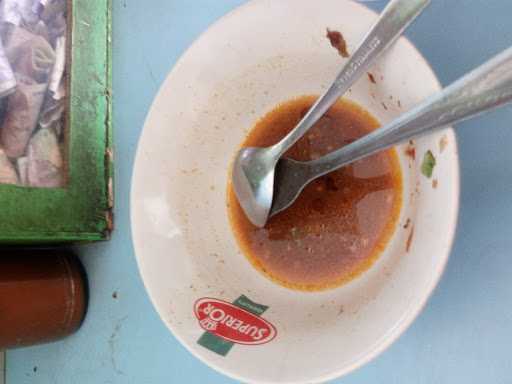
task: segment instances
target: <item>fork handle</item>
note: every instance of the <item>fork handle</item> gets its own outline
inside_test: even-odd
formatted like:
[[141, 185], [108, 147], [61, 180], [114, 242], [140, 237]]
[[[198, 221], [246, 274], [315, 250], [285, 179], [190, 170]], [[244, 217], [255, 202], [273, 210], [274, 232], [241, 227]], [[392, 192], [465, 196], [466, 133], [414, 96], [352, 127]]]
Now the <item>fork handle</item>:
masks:
[[449, 125], [472, 117], [503, 105], [512, 101], [512, 47], [510, 47], [441, 91], [433, 95], [417, 106], [386, 125], [342, 148], [332, 152], [323, 157], [308, 163], [312, 179], [333, 171], [357, 160], [410, 139]]

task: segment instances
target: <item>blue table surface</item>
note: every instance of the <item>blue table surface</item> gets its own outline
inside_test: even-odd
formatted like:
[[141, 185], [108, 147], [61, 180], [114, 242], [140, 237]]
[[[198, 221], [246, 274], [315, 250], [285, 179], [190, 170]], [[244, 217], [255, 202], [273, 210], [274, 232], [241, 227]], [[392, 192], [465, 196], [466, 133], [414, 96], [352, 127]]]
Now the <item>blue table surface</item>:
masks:
[[[89, 312], [81, 331], [62, 342], [7, 352], [7, 384], [50, 384], [233, 383], [229, 379], [205, 366], [188, 353], [166, 329], [150, 303], [139, 276], [131, 242], [129, 215], [129, 190], [135, 151], [147, 111], [162, 81], [187, 46], [216, 19], [244, 1], [240, 0], [113, 0], [114, 116], [116, 143], [116, 230], [110, 242], [77, 248], [89, 275], [91, 292]], [[510, 383], [512, 379], [510, 345], [512, 341], [512, 259], [512, 177], [510, 169], [512, 162], [512, 108], [509, 107], [460, 125], [458, 132], [462, 175], [461, 208], [456, 242], [446, 271], [441, 282], [421, 315], [400, 339], [374, 361], [335, 383]], [[512, 43], [512, 0], [433, 0], [429, 8], [407, 33], [430, 62], [443, 84], [447, 84]], [[387, 0], [366, 2], [372, 8], [381, 11]]]

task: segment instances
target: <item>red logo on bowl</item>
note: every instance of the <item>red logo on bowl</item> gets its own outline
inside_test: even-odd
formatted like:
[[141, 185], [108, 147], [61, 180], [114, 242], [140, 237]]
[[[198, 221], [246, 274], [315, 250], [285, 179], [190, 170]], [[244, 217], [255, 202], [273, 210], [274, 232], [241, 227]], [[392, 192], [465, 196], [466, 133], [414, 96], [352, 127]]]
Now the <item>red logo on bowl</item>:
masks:
[[270, 323], [264, 319], [232, 304], [221, 300], [209, 298], [202, 298], [195, 302], [194, 311], [201, 327], [206, 331], [234, 343], [248, 345], [256, 345], [268, 343], [275, 338], [277, 333], [275, 327]]

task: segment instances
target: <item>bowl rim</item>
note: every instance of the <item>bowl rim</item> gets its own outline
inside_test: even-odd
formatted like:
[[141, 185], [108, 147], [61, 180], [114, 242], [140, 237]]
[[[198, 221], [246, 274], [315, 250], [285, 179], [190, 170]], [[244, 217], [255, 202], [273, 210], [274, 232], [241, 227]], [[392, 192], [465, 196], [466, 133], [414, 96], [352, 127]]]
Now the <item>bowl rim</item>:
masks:
[[[451, 192], [454, 204], [453, 215], [447, 219], [450, 230], [446, 251], [437, 269], [433, 270], [433, 277], [425, 292], [425, 296], [417, 306], [408, 312], [404, 313], [402, 317], [390, 331], [382, 335], [379, 342], [368, 352], [356, 358], [344, 367], [314, 379], [305, 381], [256, 381], [262, 384], [311, 384], [322, 383], [340, 378], [358, 369], [377, 357], [393, 344], [412, 324], [425, 307], [442, 277], [447, 265], [454, 244], [458, 221], [460, 202], [460, 161], [457, 140], [454, 129], [450, 126], [444, 129], [453, 147], [455, 166]], [[137, 142], [137, 147], [132, 170], [130, 194], [130, 223], [132, 244], [139, 275], [152, 304], [161, 320], [183, 347], [196, 358], [210, 368], [230, 378], [243, 382], [254, 382], [251, 378], [229, 371], [214, 363], [213, 359], [207, 359], [196, 352], [179, 334], [172, 323], [167, 321], [161, 308], [157, 305], [156, 294], [147, 282], [143, 274], [141, 266], [142, 261], [138, 249], [134, 227], [135, 181], [134, 177], [141, 153], [140, 142], [142, 138], [144, 129], [153, 110], [154, 101], [160, 96], [167, 82], [174, 77], [179, 68], [183, 66], [185, 59], [200, 41], [202, 37], [227, 19], [235, 17], [246, 9], [263, 0], [250, 0], [237, 6], [217, 19], [201, 32], [183, 52], [173, 66], [160, 86], [146, 115], [143, 128]], [[416, 53], [424, 66], [426, 71], [430, 72], [438, 90], [442, 90], [442, 85], [430, 64], [408, 37], [402, 34], [401, 39], [409, 49]], [[344, 0], [354, 4], [377, 17], [378, 13], [358, 1], [350, 0]]]

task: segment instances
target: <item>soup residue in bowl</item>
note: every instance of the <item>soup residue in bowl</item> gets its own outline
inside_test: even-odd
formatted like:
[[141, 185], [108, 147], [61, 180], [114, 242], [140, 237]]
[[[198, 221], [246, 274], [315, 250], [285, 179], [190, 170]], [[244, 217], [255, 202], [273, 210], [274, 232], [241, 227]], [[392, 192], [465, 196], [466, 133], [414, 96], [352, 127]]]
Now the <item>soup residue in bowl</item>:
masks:
[[[391, 237], [399, 219], [402, 200], [402, 176], [398, 156], [394, 148], [368, 157], [318, 179], [307, 186], [293, 205], [270, 219], [264, 228], [258, 228], [250, 223], [239, 204], [232, 188], [228, 185], [228, 213], [235, 236], [240, 247], [253, 266], [272, 280], [289, 288], [305, 291], [317, 291], [333, 288], [348, 282], [370, 268], [385, 248]], [[306, 161], [318, 158], [353, 141], [379, 127], [379, 122], [359, 105], [341, 98], [284, 156], [297, 160]], [[317, 99], [313, 96], [304, 96], [281, 104], [257, 122], [241, 146], [265, 147], [276, 143], [294, 128]]]

